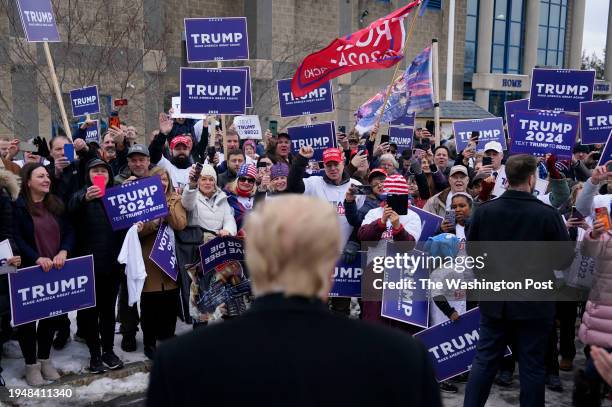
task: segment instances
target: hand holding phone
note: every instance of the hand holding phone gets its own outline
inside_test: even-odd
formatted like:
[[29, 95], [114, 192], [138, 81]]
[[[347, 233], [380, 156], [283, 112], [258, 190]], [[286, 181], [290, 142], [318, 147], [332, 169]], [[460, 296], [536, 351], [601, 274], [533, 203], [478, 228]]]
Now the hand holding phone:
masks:
[[611, 230], [611, 225], [609, 213], [607, 208], [605, 207], [597, 207], [599, 208], [595, 208], [595, 220], [603, 223], [603, 231], [607, 231]]
[[353, 190], [353, 194], [356, 195], [369, 195], [373, 193], [373, 190], [371, 185], [354, 185], [351, 187]]
[[189, 180], [191, 185], [196, 185], [200, 177], [200, 176], [203, 166], [201, 163], [197, 162], [196, 163], [190, 173]]
[[454, 226], [456, 225], [456, 214], [455, 210], [451, 209], [452, 210], [447, 211], [444, 217], [444, 220]]
[[66, 143], [65, 145], [64, 143], [64, 155], [70, 163], [74, 162], [74, 145], [70, 143]]
[[105, 196], [106, 184], [106, 180], [104, 176], [102, 175], [95, 175], [93, 178], [92, 182], [94, 186], [98, 187], [100, 191], [100, 196], [98, 197], [102, 197]]

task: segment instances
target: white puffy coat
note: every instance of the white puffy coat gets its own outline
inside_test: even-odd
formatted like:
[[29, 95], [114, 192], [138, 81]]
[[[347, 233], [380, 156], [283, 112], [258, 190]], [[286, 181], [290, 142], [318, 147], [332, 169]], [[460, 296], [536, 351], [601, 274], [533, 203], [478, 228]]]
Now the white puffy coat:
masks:
[[199, 188], [191, 189], [187, 186], [183, 192], [181, 201], [184, 208], [186, 209], [188, 218], [188, 226], [199, 226], [205, 229], [216, 232], [223, 229], [229, 231], [232, 235], [236, 235], [237, 231], [236, 223], [233, 215], [233, 211], [227, 200], [227, 196], [219, 187], [213, 196], [209, 199], [199, 192]]

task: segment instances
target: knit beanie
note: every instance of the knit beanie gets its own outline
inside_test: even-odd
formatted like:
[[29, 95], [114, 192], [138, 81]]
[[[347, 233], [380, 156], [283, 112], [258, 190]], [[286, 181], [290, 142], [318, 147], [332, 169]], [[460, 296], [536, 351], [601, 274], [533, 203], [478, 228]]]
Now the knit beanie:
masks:
[[208, 176], [213, 178], [216, 184], [217, 180], [217, 174], [215, 170], [211, 165], [207, 164], [203, 164], [202, 170], [200, 174], [200, 176]]

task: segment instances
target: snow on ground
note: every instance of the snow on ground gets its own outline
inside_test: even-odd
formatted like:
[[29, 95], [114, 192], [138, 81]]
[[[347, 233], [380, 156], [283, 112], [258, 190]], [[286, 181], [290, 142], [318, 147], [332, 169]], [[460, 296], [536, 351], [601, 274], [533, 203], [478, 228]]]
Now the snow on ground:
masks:
[[[75, 401], [90, 402], [107, 400], [118, 396], [132, 393], [143, 392], [146, 388], [148, 380], [148, 373], [137, 373], [121, 379], [99, 378], [88, 385], [75, 388], [76, 396], [69, 404], [75, 406]], [[65, 348], [59, 351], [52, 348], [51, 353], [51, 359], [61, 375], [72, 374], [90, 374], [87, 370], [89, 363], [89, 352], [86, 344], [72, 340], [67, 343]], [[25, 367], [23, 358], [10, 358], [13, 354], [21, 355], [17, 341], [10, 341], [5, 344], [1, 365], [3, 369], [2, 376], [5, 380], [7, 388], [28, 388], [25, 379]], [[139, 329], [137, 336], [138, 347], [136, 351], [128, 353], [123, 351], [120, 345], [122, 336], [116, 333], [114, 351], [124, 363], [136, 362], [146, 360], [143, 350], [142, 333]], [[176, 335], [191, 331], [191, 326], [177, 320]], [[71, 323], [71, 335], [73, 339], [76, 331], [76, 312], [70, 312], [69, 316]], [[32, 400], [22, 405], [37, 405], [42, 404], [43, 400]], [[47, 400], [45, 405], [58, 405]], [[118, 324], [115, 332], [118, 332]]]

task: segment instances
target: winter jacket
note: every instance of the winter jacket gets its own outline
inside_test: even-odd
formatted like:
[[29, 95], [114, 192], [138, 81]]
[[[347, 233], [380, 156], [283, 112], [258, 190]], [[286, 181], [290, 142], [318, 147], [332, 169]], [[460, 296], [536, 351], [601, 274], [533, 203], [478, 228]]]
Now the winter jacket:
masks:
[[[143, 260], [144, 260], [147, 276], [142, 292], [156, 292], [165, 291], [178, 288], [177, 283], [173, 280], [158, 266], [149, 257], [151, 252], [159, 230], [160, 222], [150, 221], [145, 223], [142, 230], [139, 234], [141, 242]], [[185, 210], [181, 203], [181, 196], [174, 192], [167, 196], [168, 214], [164, 220], [173, 230], [178, 231], [183, 230], [187, 225], [187, 215]]]
[[581, 245], [581, 250], [582, 254], [596, 258], [597, 262], [593, 279], [593, 284], [579, 330], [579, 335], [580, 339], [584, 344], [593, 345], [608, 348], [612, 348], [612, 231], [605, 232], [598, 240], [593, 240], [588, 230]]
[[[33, 220], [27, 209], [26, 203], [21, 196], [15, 202], [13, 206], [13, 236], [20, 253], [22, 261], [21, 267], [27, 267], [34, 266], [36, 261], [40, 256], [36, 245]], [[73, 257], [73, 252], [75, 244], [75, 234], [69, 218], [65, 215], [60, 216], [55, 216], [60, 228], [60, 250], [66, 250], [68, 254], [67, 257]]]
[[446, 202], [448, 198], [449, 193], [451, 192], [450, 188], [447, 188], [428, 199], [426, 203], [423, 208], [426, 211], [439, 216], [444, 217], [446, 213]]
[[210, 231], [217, 232], [223, 229], [228, 231], [231, 235], [236, 235], [237, 229], [232, 210], [227, 200], [227, 196], [222, 190], [218, 189], [213, 196], [209, 199], [202, 194], [197, 187], [193, 189], [186, 187], [183, 192], [181, 201], [183, 206], [187, 212], [188, 226], [198, 226]]
[[[326, 175], [320, 176], [312, 176], [304, 179], [305, 171], [309, 160], [299, 154], [294, 157], [287, 181], [287, 191], [294, 193], [301, 193], [319, 198], [332, 204], [336, 210], [339, 217], [341, 228], [343, 245], [347, 242], [353, 230], [353, 226], [350, 225], [345, 215], [344, 200], [347, 191], [351, 185], [361, 185], [360, 182], [350, 178], [345, 170], [343, 174], [341, 182], [337, 185], [330, 180]], [[365, 200], [365, 196], [356, 196], [356, 204], [359, 209]]]
[[253, 189], [249, 197], [241, 197], [236, 193], [237, 183], [229, 183], [224, 190], [227, 196], [227, 200], [232, 209], [236, 223], [237, 230], [241, 230], [243, 226], [243, 222], [247, 214], [253, 210], [255, 205], [258, 201], [256, 197], [257, 193], [256, 187]]
[[[14, 174], [7, 170], [0, 170], [0, 242], [8, 239], [12, 249], [13, 255], [19, 255], [19, 250], [13, 238], [12, 223], [13, 214], [12, 213], [12, 202], [17, 198], [19, 191], [19, 178]], [[10, 312], [10, 299], [9, 294], [8, 275], [0, 275], [0, 316]]]
[[379, 207], [383, 201], [377, 196], [373, 195], [368, 195], [365, 200], [362, 206], [358, 210], [357, 207], [356, 201], [344, 201], [345, 216], [349, 224], [355, 228], [359, 228], [362, 224], [363, 220], [368, 212], [372, 209]]
[[599, 186], [593, 184], [591, 178], [583, 184], [583, 189], [578, 196], [576, 203], [576, 207], [579, 212], [585, 216], [592, 216], [594, 213], [594, 208], [599, 207], [604, 207], [608, 208], [609, 213], [612, 214], [612, 194], [600, 194]]
[[228, 168], [223, 172], [219, 174], [218, 173], [217, 184], [218, 186], [223, 189], [230, 183], [237, 179], [237, 174], [232, 171]]
[[[94, 258], [94, 269], [96, 275], [106, 275], [121, 272], [122, 267], [117, 260], [125, 235], [127, 231], [113, 231], [111, 224], [107, 216], [102, 200], [98, 198], [90, 201], [85, 201], [86, 190], [92, 184], [88, 180], [87, 185], [72, 195], [68, 203], [68, 212], [73, 222], [76, 235], [75, 256], [82, 256], [92, 254]], [[109, 188], [113, 186], [113, 181], [111, 177], [105, 186]]]

